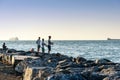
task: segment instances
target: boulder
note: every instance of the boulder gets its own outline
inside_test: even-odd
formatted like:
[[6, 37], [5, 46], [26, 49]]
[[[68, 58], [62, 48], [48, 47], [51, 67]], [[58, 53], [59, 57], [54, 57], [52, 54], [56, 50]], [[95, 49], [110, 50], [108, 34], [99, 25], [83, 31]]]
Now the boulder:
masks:
[[103, 75], [99, 74], [100, 73], [92, 72], [92, 74], [90, 76], [88, 80], [102, 80], [107, 76]]
[[53, 74], [49, 76], [48, 76], [47, 80], [86, 80], [81, 74], [77, 73], [72, 73], [68, 74], [56, 73], [58, 74]]
[[[41, 52], [38, 59], [26, 59], [22, 61], [16, 65], [15, 70], [18, 72], [23, 73], [27, 67], [27, 66], [36, 67], [46, 67], [47, 66], [55, 68], [57, 65], [58, 64], [60, 64], [58, 62], [65, 59], [67, 60], [65, 61], [69, 63], [72, 59], [66, 56], [62, 55], [57, 56], [59, 55], [57, 54], [43, 54]], [[59, 58], [59, 56], [60, 56], [60, 57]]]
[[5, 52], [8, 53], [15, 53], [17, 51], [14, 49], [9, 49]]
[[25, 71], [23, 78], [23, 80], [46, 80], [47, 77], [51, 74], [52, 74], [53, 68], [49, 67], [27, 67], [27, 69]]
[[87, 61], [85, 58], [81, 57], [77, 57], [76, 59], [76, 63], [78, 63], [79, 64]]
[[106, 59], [96, 59], [95, 62], [97, 64], [104, 64], [107, 63], [105, 64], [112, 62], [110, 60]]
[[20, 73], [23, 73], [27, 67], [28, 65], [28, 63], [32, 62], [33, 59], [29, 58], [26, 59], [22, 61], [16, 65], [15, 70], [16, 71]]
[[112, 68], [107, 68], [109, 69], [104, 69], [100, 72], [103, 73], [105, 75], [110, 75], [115, 73], [115, 70]]
[[29, 58], [22, 61], [17, 65], [15, 69], [17, 72], [24, 73], [24, 80], [104, 80], [102, 79], [109, 80], [115, 80], [119, 79], [120, 71], [120, 64], [111, 62], [110, 60], [104, 59], [98, 59], [94, 61], [90, 60], [86, 60], [85, 58], [81, 57], [74, 58], [59, 54], [60, 53], [54, 54], [47, 54], [39, 53], [39, 58], [37, 59], [31, 59]]
[[106, 77], [102, 80], [120, 80], [120, 76], [113, 76], [115, 77], [111, 76], [113, 77]]
[[107, 76], [107, 77], [103, 79], [105, 80], [120, 80], [120, 70], [116, 69], [114, 68], [116, 67], [110, 67], [107, 69], [103, 69], [100, 73]]

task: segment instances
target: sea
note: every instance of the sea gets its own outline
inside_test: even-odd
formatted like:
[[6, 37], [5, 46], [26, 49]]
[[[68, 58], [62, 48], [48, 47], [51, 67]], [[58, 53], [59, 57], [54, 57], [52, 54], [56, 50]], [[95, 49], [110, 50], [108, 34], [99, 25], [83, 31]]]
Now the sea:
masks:
[[[51, 41], [55, 44], [52, 45], [52, 49], [51, 54], [54, 53], [59, 53], [72, 57], [76, 57], [80, 56], [86, 58], [88, 60], [102, 59], [103, 58], [108, 59], [114, 62], [119, 63], [120, 63], [120, 40], [53, 40]], [[36, 41], [34, 40], [21, 40], [17, 41], [0, 41], [1, 49], [2, 47], [3, 42], [5, 42], [7, 47], [11, 49], [21, 50], [28, 51], [32, 48], [34, 48], [35, 52], [37, 49]], [[45, 48], [45, 52], [48, 52], [48, 50], [46, 46]], [[47, 41], [45, 41], [46, 43], [47, 45]]]

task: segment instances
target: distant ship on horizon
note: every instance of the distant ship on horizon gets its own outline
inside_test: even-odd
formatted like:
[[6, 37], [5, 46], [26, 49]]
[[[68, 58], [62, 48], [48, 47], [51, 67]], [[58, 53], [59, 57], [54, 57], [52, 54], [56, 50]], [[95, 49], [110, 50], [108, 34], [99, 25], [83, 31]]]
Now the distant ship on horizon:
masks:
[[115, 39], [107, 38], [107, 40], [120, 40], [120, 39]]
[[8, 39], [11, 41], [18, 41], [19, 40], [18, 37], [13, 37]]

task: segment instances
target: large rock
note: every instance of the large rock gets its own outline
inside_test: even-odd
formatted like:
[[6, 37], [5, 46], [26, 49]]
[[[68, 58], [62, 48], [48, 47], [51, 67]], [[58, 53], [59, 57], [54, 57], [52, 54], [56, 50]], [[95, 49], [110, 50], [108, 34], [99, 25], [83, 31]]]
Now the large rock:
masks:
[[79, 63], [83, 63], [87, 61], [85, 58], [81, 57], [77, 57], [76, 59], [76, 63], [81, 64]]
[[54, 72], [54, 69], [50, 67], [27, 67], [27, 70], [26, 68], [25, 73], [23, 77], [23, 80], [86, 80], [81, 74], [78, 70], [79, 70], [78, 68], [75, 72], [65, 73], [65, 72], [64, 68], [63, 71], [57, 72], [58, 73]]
[[[16, 65], [15, 70], [20, 73], [23, 73], [27, 67], [28, 65], [29, 67], [29, 63], [32, 63], [33, 59], [29, 58], [26, 59], [22, 61]], [[33, 63], [33, 65], [34, 65], [34, 64]]]
[[120, 76], [112, 76], [110, 77], [106, 77], [102, 80], [120, 80]]
[[106, 69], [104, 69], [99, 73], [102, 74], [107, 76], [107, 77], [103, 79], [105, 80], [120, 80], [120, 68], [117, 66], [112, 66], [114, 67], [110, 67]]
[[95, 62], [97, 64], [101, 64], [110, 63], [111, 61], [107, 59], [96, 59]]
[[102, 74], [107, 75], [111, 75], [115, 74], [116, 70], [115, 72], [114, 68], [110, 68], [106, 69], [103, 69], [101, 72]]
[[64, 74], [59, 73], [57, 74], [53, 74], [48, 77], [47, 80], [87, 80], [82, 76], [80, 75], [82, 74], [76, 73]]
[[8, 53], [15, 53], [17, 51], [14, 49], [9, 49], [5, 52]]
[[90, 60], [86, 60], [85, 58], [81, 57], [74, 58], [59, 54], [60, 53], [54, 54], [44, 54], [40, 53], [38, 59], [29, 59], [29, 58], [24, 60], [17, 65], [15, 69], [16, 69], [17, 72], [24, 73], [24, 80], [104, 80], [102, 79], [109, 80], [115, 80], [119, 79], [120, 75], [120, 64], [111, 62], [110, 60], [104, 59], [99, 59], [94, 61]]
[[27, 66], [34, 67], [46, 67], [47, 66], [55, 68], [57, 66], [58, 62], [65, 59], [70, 62], [72, 59], [68, 57], [63, 55], [53, 54], [40, 54], [39, 58], [40, 57], [41, 58], [35, 59], [26, 59], [21, 62], [15, 66], [17, 67], [14, 69], [18, 72], [23, 73], [27, 67]]
[[49, 67], [27, 67], [27, 69], [25, 71], [23, 78], [23, 80], [46, 80], [49, 75], [52, 74], [53, 70], [53, 68]]

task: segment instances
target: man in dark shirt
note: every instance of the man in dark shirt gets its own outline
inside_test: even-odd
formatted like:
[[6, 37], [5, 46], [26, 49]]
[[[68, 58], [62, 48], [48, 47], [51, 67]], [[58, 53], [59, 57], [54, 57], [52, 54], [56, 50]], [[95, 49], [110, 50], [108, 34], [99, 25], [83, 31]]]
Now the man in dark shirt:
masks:
[[51, 45], [53, 45], [53, 43], [51, 41], [51, 36], [48, 36], [48, 53], [50, 53], [51, 49]]

